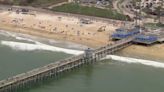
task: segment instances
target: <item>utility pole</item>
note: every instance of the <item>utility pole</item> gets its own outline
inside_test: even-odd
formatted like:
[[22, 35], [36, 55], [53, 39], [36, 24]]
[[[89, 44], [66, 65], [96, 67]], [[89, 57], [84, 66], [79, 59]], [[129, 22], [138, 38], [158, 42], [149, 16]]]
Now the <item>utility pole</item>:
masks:
[[142, 12], [141, 9], [142, 11], [141, 6], [141, 0], [139, 0], [139, 26], [141, 29], [141, 14]]
[[[139, 25], [138, 24], [137, 17], [138, 19], [138, 11], [135, 11], [135, 26]], [[138, 0], [133, 1], [135, 2], [135, 5], [137, 8], [138, 4]]]
[[135, 25], [137, 26], [138, 25], [137, 18], [137, 14], [138, 14], [136, 10], [135, 12]]
[[[141, 20], [141, 0], [136, 0], [135, 4], [136, 2], [136, 6], [140, 6], [139, 7], [139, 11], [137, 11], [135, 12], [136, 16], [135, 25], [141, 27], [140, 18]], [[139, 4], [140, 5], [138, 5], [138, 4]]]
[[161, 23], [161, 12], [163, 8], [163, 6], [164, 0], [162, 0], [161, 4], [155, 9], [157, 9], [157, 13], [158, 23]]

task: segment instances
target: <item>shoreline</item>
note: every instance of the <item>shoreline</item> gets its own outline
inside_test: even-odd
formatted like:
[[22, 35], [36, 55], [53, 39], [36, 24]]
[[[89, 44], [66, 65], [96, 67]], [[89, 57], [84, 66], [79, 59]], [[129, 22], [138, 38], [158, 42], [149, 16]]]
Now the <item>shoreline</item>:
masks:
[[[164, 54], [163, 52], [162, 54], [163, 50], [162, 48], [162, 50], [159, 48], [160, 49], [156, 48], [157, 51], [151, 50], [149, 50], [149, 48], [152, 49], [160, 45], [161, 44], [156, 44], [158, 45], [151, 46], [149, 47], [137, 45], [133, 45], [126, 48], [122, 50], [115, 54], [118, 55], [125, 56], [134, 58], [138, 58], [152, 60], [157, 60], [164, 61], [163, 53]], [[93, 45], [95, 46], [89, 45], [93, 43], [88, 43], [90, 44], [86, 43], [84, 44], [80, 42], [76, 42], [69, 40], [62, 39], [62, 36], [61, 38], [59, 37], [56, 38], [56, 36], [52, 35], [54, 37], [49, 36], [51, 35], [47, 33], [46, 35], [43, 35], [43, 33], [37, 34], [39, 33], [38, 31], [33, 29], [34, 30], [30, 30], [29, 28], [30, 32], [26, 32], [28, 31], [27, 29], [15, 28], [14, 26], [10, 27], [8, 26], [2, 27], [2, 25], [0, 25], [0, 29], [5, 31], [12, 32], [21, 33], [33, 36], [40, 37], [45, 37], [46, 39], [50, 39], [60, 41], [67, 41], [79, 44], [90, 47], [95, 49], [99, 47], [99, 45]], [[143, 51], [139, 50], [141, 49], [145, 51]], [[93, 42], [94, 44], [97, 42]], [[100, 46], [102, 46], [101, 44]]]
[[[87, 39], [87, 38], [82, 41], [79, 42], [78, 39], [74, 40], [73, 39], [73, 38], [77, 38], [77, 37], [72, 35], [72, 36], [71, 38], [69, 34], [69, 37], [65, 38], [65, 35], [57, 34], [53, 34], [40, 30], [33, 29], [27, 28], [22, 28], [18, 27], [16, 28], [15, 26], [9, 25], [8, 26], [4, 25], [1, 24], [0, 26], [0, 30], [2, 30], [12, 32], [21, 33], [35, 36], [49, 38], [47, 39], [52, 39], [62, 41], [68, 41], [83, 45], [90, 46], [88, 47], [96, 48], [102, 46], [101, 44], [105, 45], [106, 43], [101, 42], [97, 42], [92, 39]], [[40, 32], [41, 31], [43, 32]]]

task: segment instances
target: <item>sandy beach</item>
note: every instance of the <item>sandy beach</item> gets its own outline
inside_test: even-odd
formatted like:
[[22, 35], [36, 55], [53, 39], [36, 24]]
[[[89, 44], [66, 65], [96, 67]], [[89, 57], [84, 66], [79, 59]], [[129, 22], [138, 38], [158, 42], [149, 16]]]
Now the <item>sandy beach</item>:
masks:
[[[33, 35], [43, 37], [57, 40], [68, 41], [77, 43], [85, 45], [94, 48], [96, 48], [109, 43], [113, 43], [112, 42], [110, 35], [114, 32], [116, 28], [123, 26], [123, 24], [121, 23], [108, 23], [103, 21], [91, 20], [91, 24], [85, 24], [81, 23], [79, 18], [61, 15], [49, 14], [38, 12], [34, 14], [18, 14], [15, 12], [9, 11], [11, 12], [5, 11], [1, 11], [0, 14], [0, 29], [6, 30], [9, 31], [18, 32]], [[122, 53], [127, 54], [131, 54], [139, 56], [146, 56], [159, 59], [164, 60], [164, 45], [162, 44], [156, 44], [158, 45], [148, 46], [147, 47], [138, 45], [133, 45], [123, 50], [122, 49]], [[99, 32], [98, 33], [99, 28], [103, 27], [104, 25], [105, 31]]]
[[149, 60], [162, 61], [164, 61], [164, 44], [155, 44], [157, 45], [149, 46], [145, 46], [137, 45], [133, 45], [129, 47], [122, 50], [121, 52], [124, 56], [128, 56], [136, 58], [141, 58]]
[[[57, 15], [50, 15], [41, 13], [37, 13], [37, 15], [31, 15], [17, 14], [14, 12], [3, 12], [0, 14], [1, 20], [0, 18], [1, 28], [4, 29], [9, 29], [10, 31], [14, 31], [18, 32], [19, 31], [25, 33], [31, 34], [39, 36], [43, 36], [45, 37], [58, 39], [71, 41], [84, 44], [87, 45], [89, 44], [90, 45], [93, 47], [95, 47], [109, 43], [110, 43], [109, 39], [109, 35], [113, 32], [116, 27], [113, 27], [112, 24], [109, 24], [101, 22], [91, 21], [94, 23], [90, 24], [82, 24], [80, 23], [80, 19], [72, 17], [69, 17]], [[98, 29], [103, 26], [106, 26], [106, 31], [102, 32], [97, 32]], [[96, 44], [96, 45], [94, 44], [95, 42]]]

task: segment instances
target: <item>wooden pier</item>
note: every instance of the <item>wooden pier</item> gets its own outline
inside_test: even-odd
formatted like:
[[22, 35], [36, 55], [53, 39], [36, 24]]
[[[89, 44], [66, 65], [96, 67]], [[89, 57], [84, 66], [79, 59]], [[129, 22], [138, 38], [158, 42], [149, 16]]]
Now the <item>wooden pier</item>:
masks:
[[0, 92], [16, 92], [20, 89], [22, 89], [28, 87], [32, 85], [48, 79], [50, 78], [54, 78], [58, 76], [60, 74], [64, 72], [69, 71], [73, 69], [77, 68], [85, 64], [89, 64], [98, 61], [103, 58], [107, 55], [111, 54], [132, 44], [132, 39], [133, 41], [134, 37], [129, 37], [131, 38], [125, 38], [127, 39], [120, 40], [112, 44], [109, 44], [105, 46], [99, 48], [95, 50], [91, 50], [89, 49], [85, 51], [85, 53], [80, 55], [71, 57], [57, 62], [52, 63], [36, 69], [20, 74], [9, 78], [4, 80], [0, 81]]

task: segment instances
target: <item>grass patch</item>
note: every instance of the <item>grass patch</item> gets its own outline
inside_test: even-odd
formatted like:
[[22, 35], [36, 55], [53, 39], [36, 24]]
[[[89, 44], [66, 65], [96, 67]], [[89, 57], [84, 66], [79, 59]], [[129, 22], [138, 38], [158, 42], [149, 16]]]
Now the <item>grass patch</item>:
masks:
[[119, 20], [126, 20], [127, 18], [128, 17], [124, 15], [119, 13], [118, 12], [111, 9], [102, 9], [94, 7], [82, 6], [78, 4], [72, 3], [68, 3], [70, 4], [66, 4], [59, 6], [55, 7], [51, 10], [59, 12], [64, 12], [78, 14], [93, 16], [107, 18]]
[[145, 27], [152, 28], [153, 29], [164, 28], [164, 24], [158, 23], [149, 23], [145, 24]]

